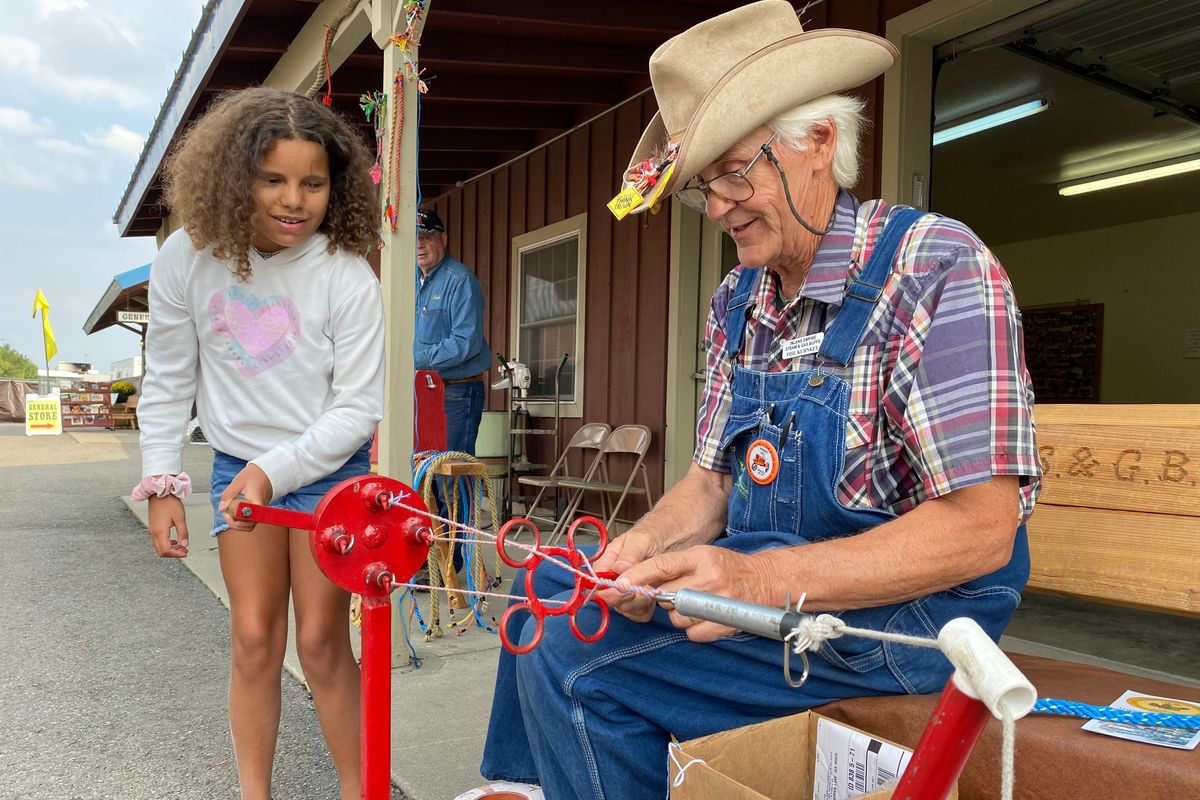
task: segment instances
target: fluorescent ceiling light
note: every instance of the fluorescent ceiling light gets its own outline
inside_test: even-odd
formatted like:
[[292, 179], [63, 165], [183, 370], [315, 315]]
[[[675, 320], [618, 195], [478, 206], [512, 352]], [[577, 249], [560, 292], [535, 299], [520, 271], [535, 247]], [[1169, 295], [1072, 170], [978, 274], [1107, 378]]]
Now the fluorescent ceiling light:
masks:
[[1036, 98], [993, 110], [967, 120], [940, 127], [933, 133], [932, 144], [935, 146], [1024, 118], [1049, 109], [1051, 105], [1050, 101], [1044, 98]]
[[1194, 154], [1183, 157], [1144, 165], [1122, 170], [1103, 174], [1080, 180], [1060, 184], [1058, 190], [1060, 196], [1071, 196], [1129, 184], [1141, 182], [1193, 171], [1200, 170], [1200, 154]]

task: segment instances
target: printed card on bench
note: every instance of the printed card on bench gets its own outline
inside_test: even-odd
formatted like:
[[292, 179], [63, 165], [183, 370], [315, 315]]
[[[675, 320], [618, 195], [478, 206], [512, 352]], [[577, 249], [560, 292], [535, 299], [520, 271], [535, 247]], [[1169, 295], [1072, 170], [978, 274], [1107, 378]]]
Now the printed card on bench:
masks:
[[[1114, 737], [1177, 749], [1195, 749], [1200, 741], [1200, 730], [1151, 726], [1100, 720], [1089, 720], [1082, 729]], [[1150, 695], [1127, 690], [1110, 707], [1124, 710], [1200, 717], [1200, 703], [1196, 702]]]

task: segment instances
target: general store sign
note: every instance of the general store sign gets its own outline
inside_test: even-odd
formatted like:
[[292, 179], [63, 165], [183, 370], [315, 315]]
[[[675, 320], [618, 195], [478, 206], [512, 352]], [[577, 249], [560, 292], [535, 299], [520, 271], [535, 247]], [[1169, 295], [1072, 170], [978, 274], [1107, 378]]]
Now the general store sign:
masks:
[[26, 435], [57, 435], [62, 433], [61, 399], [59, 394], [54, 393], [48, 395], [26, 394]]
[[148, 324], [150, 316], [149, 312], [137, 311], [117, 311], [116, 317], [118, 322], [137, 323]]

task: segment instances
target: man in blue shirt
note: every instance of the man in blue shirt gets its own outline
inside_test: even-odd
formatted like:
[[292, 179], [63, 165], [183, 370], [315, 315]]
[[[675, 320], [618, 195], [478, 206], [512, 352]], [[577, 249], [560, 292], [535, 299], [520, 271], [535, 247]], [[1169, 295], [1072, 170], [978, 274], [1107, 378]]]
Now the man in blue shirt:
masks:
[[484, 299], [480, 284], [470, 269], [447, 254], [446, 226], [434, 210], [425, 210], [417, 213], [417, 256], [416, 323], [414, 342], [414, 359], [416, 370], [437, 370], [445, 385], [444, 406], [447, 424], [447, 450], [473, 454], [482, 414], [485, 386], [491, 355], [484, 333]]

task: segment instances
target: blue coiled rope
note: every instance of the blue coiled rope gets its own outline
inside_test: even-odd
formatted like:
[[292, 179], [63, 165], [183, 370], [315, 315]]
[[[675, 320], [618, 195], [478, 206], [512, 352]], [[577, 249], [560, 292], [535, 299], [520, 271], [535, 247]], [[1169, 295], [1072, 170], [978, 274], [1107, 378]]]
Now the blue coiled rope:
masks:
[[1200, 716], [1147, 712], [1119, 709], [1108, 706], [1096, 706], [1078, 702], [1049, 698], [1041, 698], [1036, 701], [1032, 711], [1038, 713], [1073, 716], [1088, 719], [1094, 719], [1122, 723], [1160, 727], [1168, 727], [1200, 730]]

